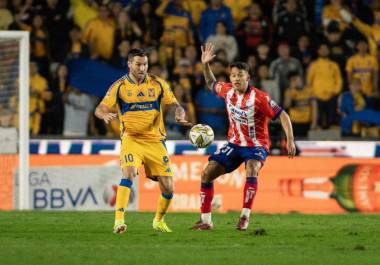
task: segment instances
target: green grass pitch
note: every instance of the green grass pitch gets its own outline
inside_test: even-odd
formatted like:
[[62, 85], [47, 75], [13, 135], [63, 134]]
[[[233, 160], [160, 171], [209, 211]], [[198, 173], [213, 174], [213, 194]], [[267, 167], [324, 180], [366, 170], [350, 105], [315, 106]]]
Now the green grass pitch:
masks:
[[151, 227], [153, 213], [127, 213], [128, 230], [125, 234], [119, 235], [112, 234], [113, 212], [0, 212], [0, 265], [28, 265], [61, 264], [80, 265], [84, 264], [163, 265], [244, 264], [295, 265], [299, 264], [314, 265], [338, 264], [347, 265], [375, 265], [380, 264], [380, 215], [361, 215], [357, 214], [341, 215], [302, 215], [298, 214], [278, 215], [254, 214], [248, 231], [242, 232], [235, 230], [238, 213], [212, 215], [215, 227], [213, 231], [194, 231], [188, 230], [198, 218], [198, 214], [169, 214], [166, 219], [174, 233], [162, 234], [154, 232]]

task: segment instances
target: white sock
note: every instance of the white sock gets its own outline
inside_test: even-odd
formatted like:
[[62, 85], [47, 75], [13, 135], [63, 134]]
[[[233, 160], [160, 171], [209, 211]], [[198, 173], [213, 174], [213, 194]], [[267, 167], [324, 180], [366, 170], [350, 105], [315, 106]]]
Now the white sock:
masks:
[[241, 216], [239, 217], [243, 217], [244, 216], [248, 218], [249, 219], [251, 211], [251, 209], [247, 208], [242, 208]]
[[211, 224], [211, 212], [207, 213], [201, 213], [201, 219], [202, 223]]

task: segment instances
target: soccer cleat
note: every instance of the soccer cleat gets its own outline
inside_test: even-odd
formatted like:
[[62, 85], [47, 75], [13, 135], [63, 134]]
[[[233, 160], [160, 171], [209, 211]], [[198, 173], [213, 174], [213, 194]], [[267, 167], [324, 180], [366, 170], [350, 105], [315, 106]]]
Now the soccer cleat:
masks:
[[242, 216], [242, 218], [241, 216], [237, 225], [237, 230], [242, 231], [246, 231], [248, 227], [249, 223], [249, 218], [245, 217], [247, 216]]
[[158, 221], [154, 219], [152, 224], [153, 228], [155, 231], [164, 232], [172, 232], [172, 231], [167, 225], [165, 221], [163, 220]]
[[213, 223], [211, 222], [210, 224], [206, 223], [203, 223], [201, 220], [197, 222], [191, 229], [195, 231], [212, 230], [213, 228]]
[[118, 220], [120, 221], [115, 221], [115, 224], [113, 229], [113, 233], [117, 234], [121, 234], [125, 232], [127, 230], [127, 226], [124, 222], [123, 220]]

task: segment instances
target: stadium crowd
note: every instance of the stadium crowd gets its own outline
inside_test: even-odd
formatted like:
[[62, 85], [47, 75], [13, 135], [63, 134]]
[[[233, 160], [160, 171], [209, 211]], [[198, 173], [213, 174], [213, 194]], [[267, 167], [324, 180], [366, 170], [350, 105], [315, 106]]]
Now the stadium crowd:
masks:
[[[228, 82], [228, 64], [235, 60], [246, 61], [251, 69], [251, 84], [265, 91], [288, 111], [294, 125], [296, 136], [307, 136], [309, 131], [332, 130], [340, 131], [344, 135], [360, 135], [364, 127], [380, 125], [378, 82], [379, 71], [378, 66], [380, 39], [380, 0], [304, 0], [169, 0], [155, 1], [133, 0], [111, 0], [107, 1], [85, 0], [0, 0], [0, 30], [25, 30], [30, 32], [31, 61], [30, 66], [30, 126], [32, 135], [59, 135], [77, 137], [106, 135], [111, 137], [118, 134], [117, 122], [107, 127], [92, 114], [99, 99], [70, 85], [67, 61], [84, 58], [108, 64], [115, 68], [126, 69], [127, 53], [134, 48], [143, 48], [149, 51], [150, 73], [161, 76], [169, 81], [177, 98], [187, 111], [191, 122], [209, 124], [219, 136], [225, 135], [228, 127], [223, 100], [218, 98], [205, 87], [200, 60], [200, 45], [209, 42], [214, 43], [217, 55], [211, 66], [218, 80]], [[174, 114], [167, 112], [166, 121], [169, 137], [185, 137], [186, 129], [175, 124]], [[13, 98], [8, 106], [14, 108], [17, 104]]]

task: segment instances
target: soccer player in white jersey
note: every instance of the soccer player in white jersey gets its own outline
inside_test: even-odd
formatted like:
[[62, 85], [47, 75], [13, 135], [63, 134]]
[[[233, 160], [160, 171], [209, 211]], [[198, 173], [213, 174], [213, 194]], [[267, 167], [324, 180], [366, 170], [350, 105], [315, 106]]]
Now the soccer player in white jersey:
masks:
[[291, 159], [295, 154], [295, 148], [293, 132], [290, 118], [286, 112], [264, 92], [248, 84], [250, 79], [248, 64], [241, 62], [235, 62], [230, 65], [230, 79], [231, 83], [218, 82], [213, 74], [209, 64], [215, 56], [212, 44], [208, 43], [202, 49], [202, 63], [204, 67], [204, 75], [208, 88], [218, 96], [224, 99], [225, 101], [229, 122], [228, 143], [209, 157], [209, 162], [202, 174], [201, 179], [201, 218], [192, 229], [197, 230], [209, 230], [213, 228], [213, 224], [211, 218], [211, 204], [214, 194], [213, 181], [221, 175], [234, 171], [244, 162], [246, 171], [246, 182], [244, 187], [242, 211], [237, 226], [238, 230], [244, 231], [248, 228], [251, 209], [257, 191], [258, 183], [258, 174], [264, 163], [269, 151], [270, 142], [267, 123], [269, 117], [272, 120], [279, 118], [286, 135], [288, 155]]

